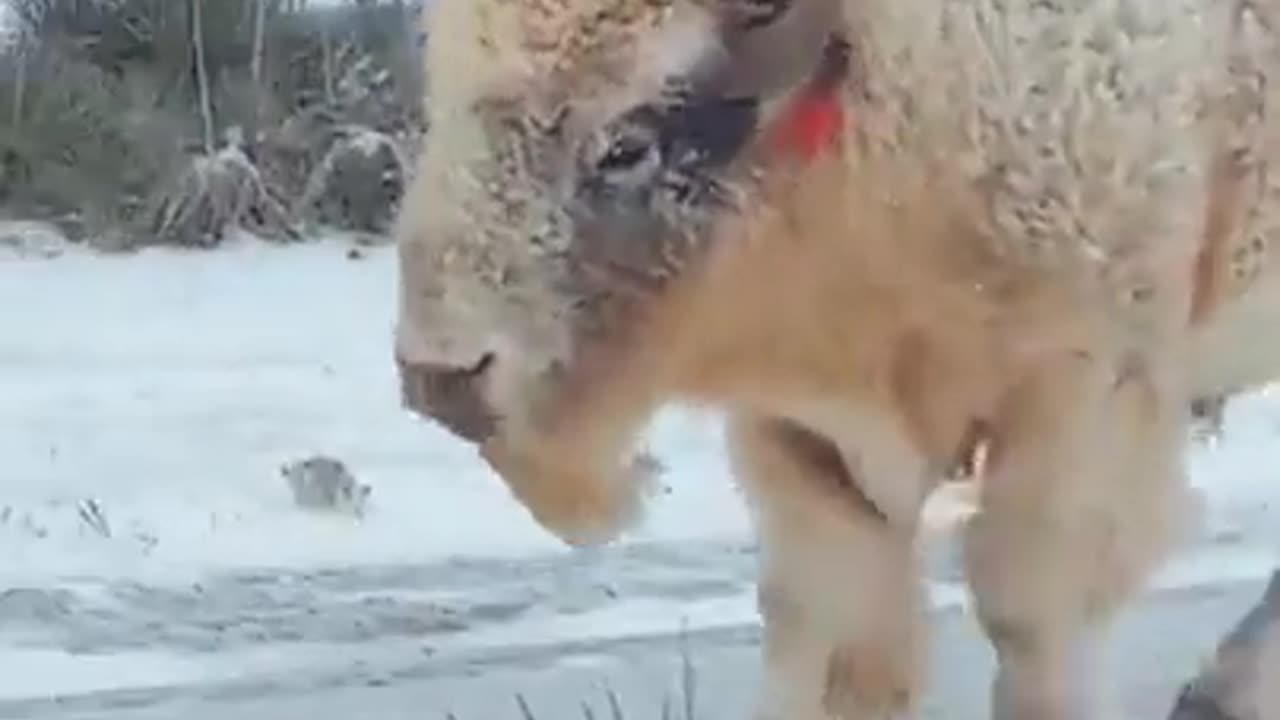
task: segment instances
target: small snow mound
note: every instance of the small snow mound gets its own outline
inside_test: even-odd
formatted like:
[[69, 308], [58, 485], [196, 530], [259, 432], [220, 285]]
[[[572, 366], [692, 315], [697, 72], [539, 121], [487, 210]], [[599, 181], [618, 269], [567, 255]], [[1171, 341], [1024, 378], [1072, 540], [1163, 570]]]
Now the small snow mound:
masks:
[[366, 128], [353, 128], [348, 139], [349, 146], [352, 150], [360, 153], [366, 158], [371, 158], [388, 146], [394, 147], [394, 143], [385, 134]]
[[325, 226], [379, 236], [389, 235], [409, 177], [409, 162], [394, 137], [368, 127], [350, 125], [339, 128], [333, 142], [322, 161], [309, 178], [300, 206], [305, 212]]
[[319, 455], [285, 464], [279, 469], [288, 484], [296, 505], [306, 510], [334, 512], [359, 518], [364, 516], [371, 491], [371, 486], [360, 483], [341, 460]]
[[0, 225], [0, 258], [7, 256], [23, 259], [51, 259], [62, 255], [67, 249], [69, 242], [63, 233], [50, 223], [27, 221], [2, 221]]

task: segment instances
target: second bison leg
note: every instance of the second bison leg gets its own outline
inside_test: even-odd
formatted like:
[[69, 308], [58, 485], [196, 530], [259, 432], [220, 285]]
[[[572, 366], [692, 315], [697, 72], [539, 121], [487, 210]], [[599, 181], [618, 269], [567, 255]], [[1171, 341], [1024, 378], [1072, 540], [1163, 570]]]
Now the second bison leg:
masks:
[[757, 718], [761, 720], [855, 720], [883, 716], [912, 706], [923, 637], [921, 600], [912, 548], [912, 527], [896, 527], [854, 488], [840, 453], [823, 438], [787, 421], [737, 417], [731, 428], [732, 460], [754, 508], [761, 546], [760, 606], [764, 624], [765, 682]]
[[1082, 720], [1096, 716], [1096, 690], [1091, 674], [1100, 657], [1095, 650], [1116, 610], [1141, 587], [1170, 544], [1180, 516], [1185, 487], [1181, 455], [1185, 402], [1172, 371], [1150, 364], [1119, 374], [1087, 356], [1072, 354], [1047, 363], [1012, 391], [998, 413], [992, 457], [982, 485], [980, 509], [970, 522], [966, 540], [966, 565], [979, 619], [997, 652], [998, 666], [992, 697], [994, 717], [1003, 720]]

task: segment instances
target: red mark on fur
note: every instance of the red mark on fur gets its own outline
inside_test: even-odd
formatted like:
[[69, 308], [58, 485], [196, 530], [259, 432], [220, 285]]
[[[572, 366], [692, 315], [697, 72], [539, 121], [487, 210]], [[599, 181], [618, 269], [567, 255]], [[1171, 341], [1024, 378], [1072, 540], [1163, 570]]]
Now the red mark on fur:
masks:
[[812, 160], [825, 150], [836, 146], [840, 137], [844, 119], [844, 112], [836, 93], [810, 90], [802, 93], [798, 99], [784, 111], [770, 130], [770, 144], [774, 151], [783, 154], [793, 154], [804, 160]]
[[821, 61], [809, 83], [783, 112], [774, 125], [767, 129], [769, 146], [775, 152], [794, 155], [805, 161], [811, 161], [824, 151], [837, 146], [844, 129], [845, 113], [841, 102], [843, 86], [851, 71], [851, 46], [841, 37], [833, 35], [826, 40]]

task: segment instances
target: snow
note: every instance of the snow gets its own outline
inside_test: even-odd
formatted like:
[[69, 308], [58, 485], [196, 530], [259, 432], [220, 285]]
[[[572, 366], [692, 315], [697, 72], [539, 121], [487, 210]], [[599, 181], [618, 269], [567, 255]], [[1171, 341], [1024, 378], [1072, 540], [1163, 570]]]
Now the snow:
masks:
[[33, 650], [14, 649], [3, 652], [5, 672], [0, 674], [0, 700], [46, 695], [87, 693], [115, 688], [123, 684], [142, 687], [188, 680], [199, 676], [201, 672], [173, 657], [148, 653], [132, 653], [99, 658], [74, 657], [61, 651], [37, 649]]
[[[394, 251], [381, 247], [354, 261], [337, 241], [278, 247], [242, 239], [213, 253], [155, 249], [128, 256], [103, 256], [69, 246], [56, 253], [0, 252], [0, 667], [0, 705], [105, 693], [208, 684], [277, 681], [280, 687], [348, 673], [356, 666], [419, 672], [425, 659], [670, 636], [684, 627], [709, 633], [755, 626], [754, 563], [745, 509], [730, 479], [716, 415], [683, 407], [664, 412], [652, 430], [652, 445], [667, 467], [668, 493], [656, 499], [643, 524], [614, 548], [572, 553], [536, 526], [469, 447], [400, 408], [390, 351], [395, 295]], [[1225, 585], [1264, 578], [1280, 559], [1280, 396], [1261, 391], [1230, 405], [1223, 439], [1189, 449], [1194, 484], [1204, 494], [1205, 523], [1154, 583], [1157, 589]], [[303, 512], [293, 506], [279, 466], [313, 452], [341, 458], [373, 492], [365, 520]], [[967, 605], [952, 558], [955, 524], [967, 511], [959, 495], [937, 500], [929, 546], [937, 555], [930, 587], [935, 610]], [[100, 507], [106, 532], [80, 518], [88, 500]]]
[[391, 148], [394, 153], [394, 147], [387, 136], [379, 132], [365, 128], [353, 127], [350, 131], [350, 146], [366, 158], [372, 158], [385, 148]]
[[[0, 266], [0, 327], [9, 328], [0, 339], [0, 455], [8, 459], [2, 501], [10, 509], [0, 564], [2, 574], [70, 575], [260, 565], [293, 566], [330, 563], [420, 561], [459, 553], [530, 552], [558, 547], [506, 498], [506, 491], [461, 442], [400, 410], [389, 350], [393, 293], [390, 252], [360, 263], [347, 261], [340, 247], [328, 245], [288, 249], [249, 245], [209, 255], [157, 250], [127, 259], [74, 254], [51, 263], [10, 263]], [[312, 451], [342, 457], [362, 480], [375, 486], [371, 519], [363, 525], [291, 512], [278, 465]], [[92, 497], [100, 503], [116, 532], [109, 540], [81, 529], [74, 501]], [[698, 500], [712, 502], [725, 494], [699, 487]], [[683, 508], [675, 507], [674, 518], [656, 526], [679, 528]], [[142, 537], [155, 539], [148, 552]]]

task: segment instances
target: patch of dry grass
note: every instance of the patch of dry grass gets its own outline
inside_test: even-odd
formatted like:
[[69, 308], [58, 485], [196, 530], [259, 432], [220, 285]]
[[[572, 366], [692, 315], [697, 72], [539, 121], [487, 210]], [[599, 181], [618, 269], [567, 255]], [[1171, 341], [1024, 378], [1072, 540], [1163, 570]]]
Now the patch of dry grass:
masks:
[[[696, 708], [698, 680], [692, 657], [687, 630], [682, 630], [679, 636], [680, 682], [678, 691], [664, 695], [657, 720], [699, 720]], [[654, 720], [630, 714], [619, 695], [607, 681], [603, 684], [603, 697], [592, 699], [584, 698], [578, 703], [581, 713], [575, 720]], [[570, 720], [570, 718], [550, 717], [540, 714], [522, 693], [517, 693], [513, 699], [513, 720]], [[446, 714], [443, 720], [467, 720], [451, 712]]]

